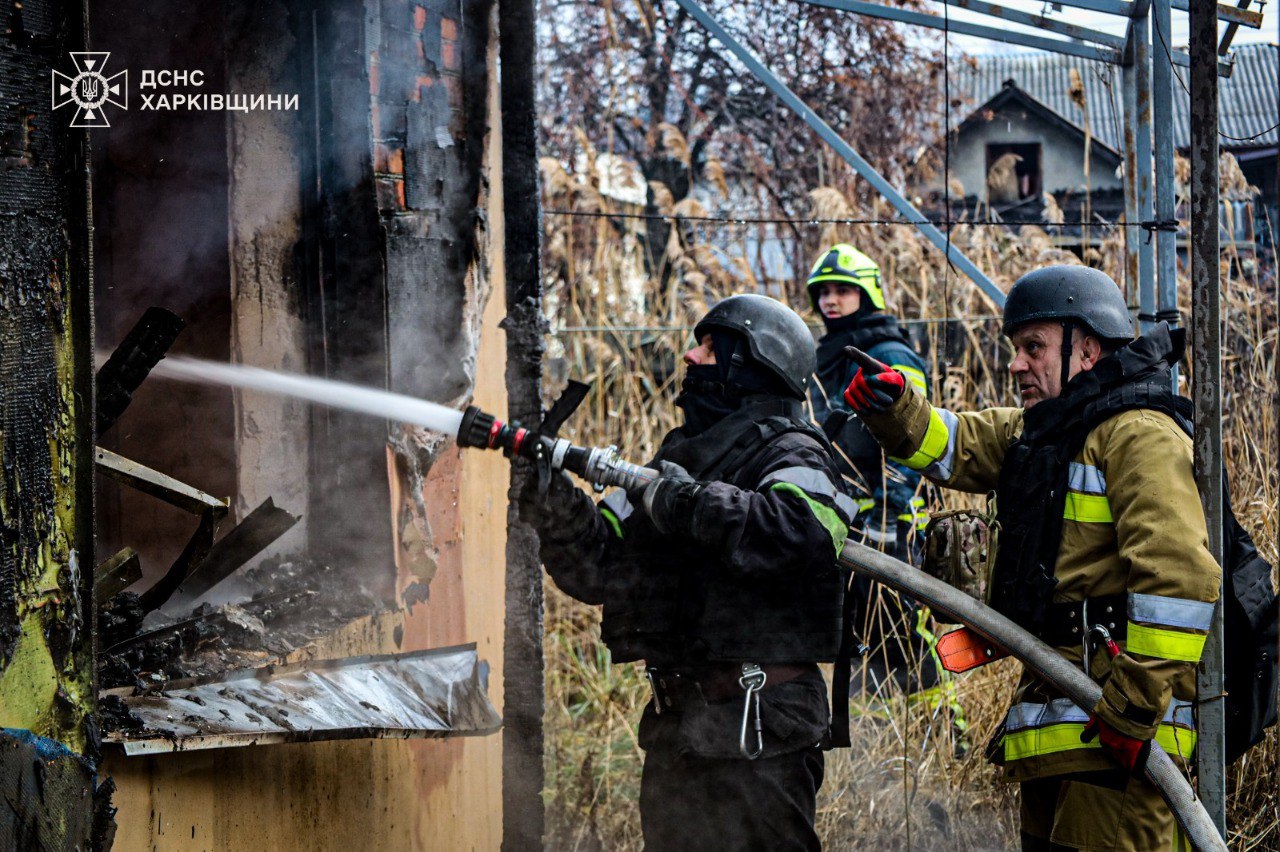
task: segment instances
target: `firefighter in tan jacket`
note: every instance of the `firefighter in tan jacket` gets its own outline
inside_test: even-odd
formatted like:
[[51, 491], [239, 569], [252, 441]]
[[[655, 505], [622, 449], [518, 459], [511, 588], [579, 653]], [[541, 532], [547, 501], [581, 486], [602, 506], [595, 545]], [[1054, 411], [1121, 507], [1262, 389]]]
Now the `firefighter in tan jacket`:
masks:
[[[1125, 301], [1109, 276], [1087, 267], [1059, 266], [1031, 272], [1015, 284], [1005, 305], [1004, 328], [1016, 352], [1010, 367], [1024, 406], [958, 414], [931, 405], [897, 372], [857, 373], [845, 396], [891, 456], [943, 486], [975, 493], [995, 491], [1000, 534], [988, 603], [1080, 665], [1104, 688], [1096, 706], [1081, 708], [1025, 672], [992, 752], [1009, 780], [1022, 783], [1021, 825], [1023, 850], [1150, 850], [1178, 848], [1182, 841], [1167, 806], [1141, 771], [1153, 739], [1177, 760], [1190, 761], [1197, 740], [1193, 722], [1196, 668], [1220, 588], [1220, 570], [1208, 551], [1205, 519], [1193, 479], [1192, 448], [1169, 374], [1185, 348], [1184, 333], [1162, 324], [1135, 341]], [[1123, 649], [1113, 660], [1102, 642], [1085, 642], [1094, 625], [1104, 627]]]

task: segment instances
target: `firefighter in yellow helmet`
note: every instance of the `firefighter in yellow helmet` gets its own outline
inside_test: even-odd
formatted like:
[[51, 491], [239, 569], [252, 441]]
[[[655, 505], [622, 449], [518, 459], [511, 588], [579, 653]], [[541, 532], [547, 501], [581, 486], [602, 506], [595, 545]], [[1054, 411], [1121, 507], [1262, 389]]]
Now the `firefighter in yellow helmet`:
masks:
[[[855, 528], [873, 545], [905, 561], [919, 562], [918, 530], [922, 530], [926, 520], [919, 473], [897, 462], [887, 462], [879, 445], [841, 397], [856, 369], [844, 354], [845, 346], [854, 345], [902, 372], [926, 397], [929, 391], [928, 371], [910, 338], [886, 308], [880, 268], [873, 259], [850, 244], [831, 246], [816, 260], [808, 280], [809, 301], [827, 328], [818, 345], [817, 383], [809, 393], [816, 421], [824, 424], [835, 446], [842, 473], [854, 483], [861, 496]], [[854, 580], [859, 598], [853, 626], [869, 653], [865, 661], [869, 673], [865, 687], [872, 691], [888, 676], [894, 676], [902, 686], [913, 690], [933, 685], [938, 672], [916, 628], [920, 612], [909, 601], [891, 622], [870, 606], [875, 598], [875, 586], [861, 577]], [[902, 603], [890, 592], [889, 609], [894, 613]]]
[[[1206, 524], [1192, 473], [1192, 448], [1169, 374], [1185, 350], [1184, 332], [1161, 324], [1136, 340], [1124, 299], [1114, 281], [1097, 269], [1058, 265], [1027, 274], [1013, 286], [1004, 309], [1004, 329], [1016, 353], [1009, 368], [1021, 391], [1023, 406], [957, 414], [931, 405], [899, 372], [857, 373], [845, 396], [889, 453], [941, 485], [978, 494], [996, 490], [1000, 540], [989, 591], [990, 605], [1044, 640], [1102, 685], [1102, 698], [1092, 707], [1080, 707], [1025, 672], [992, 752], [1007, 778], [1022, 785], [1021, 824], [1023, 850], [1162, 850], [1176, 848], [1177, 831], [1171, 812], [1141, 771], [1153, 739], [1177, 760], [1189, 761], [1197, 741], [1193, 717], [1196, 669], [1219, 592], [1221, 572], [1207, 548]], [[1124, 648], [1114, 657], [1087, 637], [1095, 625], [1105, 628]]]

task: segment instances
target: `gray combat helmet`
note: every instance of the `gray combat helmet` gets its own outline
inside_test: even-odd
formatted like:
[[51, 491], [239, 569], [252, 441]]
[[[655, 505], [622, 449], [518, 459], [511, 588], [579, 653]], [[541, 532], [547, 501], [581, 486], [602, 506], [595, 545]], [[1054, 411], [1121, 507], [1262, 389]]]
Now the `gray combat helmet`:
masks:
[[744, 294], [731, 296], [717, 303], [699, 322], [693, 331], [696, 341], [717, 328], [735, 332], [747, 341], [752, 358], [780, 379], [795, 397], [803, 399], [811, 377], [816, 369], [816, 348], [813, 336], [804, 321], [793, 311], [781, 302], [763, 295]]
[[1125, 343], [1133, 339], [1133, 323], [1123, 295], [1114, 280], [1099, 270], [1079, 265], [1058, 265], [1036, 270], [1021, 277], [1009, 291], [1003, 311], [1003, 333], [1008, 337], [1018, 326], [1035, 321], [1071, 321], [1079, 324], [1102, 340]]

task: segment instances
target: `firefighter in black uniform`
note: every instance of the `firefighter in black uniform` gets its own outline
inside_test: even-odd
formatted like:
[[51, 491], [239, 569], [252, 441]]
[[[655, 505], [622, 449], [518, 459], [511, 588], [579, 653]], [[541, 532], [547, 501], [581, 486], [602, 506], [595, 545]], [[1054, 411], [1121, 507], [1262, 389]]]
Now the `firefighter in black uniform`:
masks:
[[[930, 389], [927, 367], [907, 333], [887, 310], [879, 264], [853, 246], [844, 242], [831, 247], [816, 260], [807, 283], [811, 306], [820, 315], [827, 331], [817, 344], [817, 379], [809, 393], [815, 420], [823, 425], [836, 447], [840, 471], [862, 491], [854, 526], [868, 543], [905, 562], [920, 565], [922, 533], [928, 520], [918, 472], [884, 457], [882, 449], [860, 419], [852, 414], [842, 395], [857, 369], [844, 352], [846, 346], [855, 346], [895, 369], [928, 397]], [[852, 586], [857, 597], [852, 623], [867, 651], [853, 673], [854, 692], [876, 693], [890, 676], [911, 693], [935, 686], [939, 672], [929, 651], [930, 635], [923, 609], [859, 575]]]
[[805, 416], [803, 401], [815, 363], [814, 341], [803, 321], [783, 304], [760, 295], [738, 295], [721, 301], [695, 327], [695, 347], [683, 356], [688, 369], [677, 402], [685, 424], [666, 435], [651, 466], [662, 470], [662, 476], [635, 493], [614, 492], [597, 506], [565, 477], [557, 476], [545, 497], [531, 484], [521, 496], [521, 516], [540, 532], [542, 561], [560, 589], [586, 603], [603, 605], [602, 636], [617, 663], [644, 660], [653, 691], [638, 730], [645, 757], [639, 809], [647, 849], [818, 849], [813, 820], [830, 722], [825, 685], [817, 663], [834, 660], [840, 643], [842, 602], [847, 578], [834, 562], [857, 507], [844, 492], [829, 443]]

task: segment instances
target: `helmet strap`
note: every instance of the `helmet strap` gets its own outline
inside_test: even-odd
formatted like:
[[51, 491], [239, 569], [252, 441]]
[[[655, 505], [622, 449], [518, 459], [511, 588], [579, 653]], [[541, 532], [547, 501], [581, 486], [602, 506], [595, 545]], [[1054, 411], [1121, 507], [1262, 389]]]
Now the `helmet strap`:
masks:
[[1061, 374], [1060, 393], [1065, 390], [1070, 377], [1070, 364], [1073, 348], [1074, 324], [1068, 321], [1062, 321], [1062, 341], [1060, 350], [1061, 356]]
[[748, 344], [744, 337], [735, 334], [733, 348], [725, 374], [725, 381], [729, 384], [734, 384], [740, 370], [745, 360], [743, 350]]

